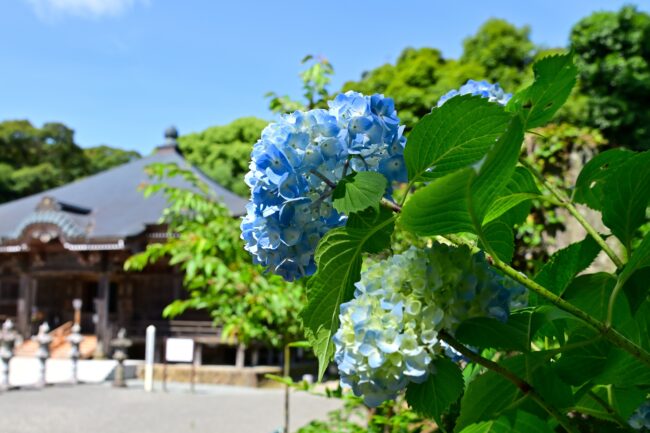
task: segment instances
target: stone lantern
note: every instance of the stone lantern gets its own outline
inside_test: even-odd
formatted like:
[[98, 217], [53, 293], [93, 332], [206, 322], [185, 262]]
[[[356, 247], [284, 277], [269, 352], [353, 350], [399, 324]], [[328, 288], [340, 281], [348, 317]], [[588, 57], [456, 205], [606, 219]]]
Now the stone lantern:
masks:
[[67, 337], [67, 341], [70, 343], [71, 347], [70, 357], [72, 362], [72, 380], [74, 384], [78, 384], [78, 363], [80, 356], [80, 345], [84, 337], [80, 333], [80, 326], [77, 322], [72, 326], [71, 334]]
[[13, 350], [16, 337], [13, 322], [8, 318], [3, 324], [0, 333], [0, 391], [4, 391], [10, 389], [9, 376], [10, 371], [9, 368], [9, 363], [13, 356]]
[[50, 328], [47, 322], [40, 324], [38, 334], [33, 338], [39, 345], [36, 355], [40, 362], [40, 371], [39, 380], [37, 383], [38, 387], [46, 387], [46, 362], [50, 355], [49, 345], [52, 341], [52, 337], [49, 334]]
[[126, 330], [122, 327], [118, 332], [117, 337], [110, 342], [110, 344], [114, 349], [113, 359], [117, 361], [118, 363], [115, 370], [113, 386], [118, 387], [126, 387], [124, 367], [124, 362], [127, 358], [127, 349], [132, 346], [132, 341], [126, 337]]

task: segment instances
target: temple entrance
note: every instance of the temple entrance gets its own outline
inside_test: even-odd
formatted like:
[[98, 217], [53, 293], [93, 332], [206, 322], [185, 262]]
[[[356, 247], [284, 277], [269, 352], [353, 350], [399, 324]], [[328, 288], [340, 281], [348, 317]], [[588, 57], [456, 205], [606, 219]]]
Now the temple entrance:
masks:
[[[82, 303], [80, 318], [80, 325], [84, 334], [96, 334], [97, 315], [98, 281], [87, 277], [71, 276], [60, 277], [35, 277], [36, 285], [35, 298], [31, 313], [32, 333], [36, 331], [37, 325], [45, 321], [54, 329], [62, 324], [74, 320], [73, 299], [80, 299]], [[115, 302], [109, 303], [109, 314], [115, 312]], [[111, 284], [111, 291], [115, 292], [116, 284]], [[110, 312], [110, 307], [114, 308]]]

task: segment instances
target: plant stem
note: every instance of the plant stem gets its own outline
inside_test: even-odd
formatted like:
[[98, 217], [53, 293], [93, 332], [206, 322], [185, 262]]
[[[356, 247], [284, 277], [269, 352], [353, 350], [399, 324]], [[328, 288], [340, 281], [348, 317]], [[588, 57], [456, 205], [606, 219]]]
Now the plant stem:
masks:
[[578, 430], [571, 425], [567, 417], [560, 412], [555, 408], [547, 403], [544, 399], [531, 384], [516, 375], [502, 366], [473, 352], [444, 330], [438, 333], [444, 341], [461, 354], [472, 361], [502, 376], [516, 386], [523, 394], [528, 395], [558, 421], [567, 432], [574, 433], [578, 433]]
[[523, 158], [520, 158], [520, 163], [529, 170], [552, 195], [559, 200], [561, 206], [565, 207], [570, 214], [584, 227], [587, 232], [610, 258], [615, 265], [619, 268], [623, 267], [624, 263], [618, 256], [609, 246], [596, 230], [580, 213], [565, 193], [553, 185], [531, 164]]
[[[626, 351], [645, 364], [650, 366], [650, 354], [644, 349], [634, 343], [614, 329], [608, 324], [600, 321], [555, 294], [533, 280], [524, 275], [500, 260], [496, 257], [492, 257], [492, 266], [498, 269], [530, 290], [547, 299], [559, 308], [577, 317], [592, 327], [597, 331], [607, 340], [614, 345]], [[461, 238], [454, 235], [449, 235], [442, 238], [447, 240], [453, 244], [460, 245], [468, 245], [473, 252], [481, 251], [477, 247], [470, 245]]]
[[380, 205], [396, 213], [400, 213], [402, 208], [399, 204], [393, 202], [383, 197], [380, 201]]
[[[496, 257], [492, 255], [492, 266], [500, 270], [504, 273], [530, 290], [547, 299], [559, 308], [573, 315], [592, 327], [596, 330], [607, 340], [612, 344], [626, 351], [645, 364], [650, 366], [650, 353], [627, 338], [611, 327], [611, 323], [603, 323], [577, 307], [563, 299], [541, 285], [527, 277]], [[481, 251], [476, 246], [470, 245], [461, 238], [455, 235], [439, 236], [439, 237], [457, 245], [468, 245], [473, 252]], [[387, 207], [397, 213], [401, 213], [401, 206], [388, 201], [382, 201], [382, 206]], [[602, 238], [594, 231], [594, 232], [602, 242]]]
[[[285, 384], [284, 397], [284, 433], [289, 433], [290, 404], [290, 388], [288, 384]], [[290, 357], [291, 353], [289, 343], [284, 346], [283, 373], [284, 378], [290, 378]]]
[[336, 188], [337, 184], [331, 180], [321, 173], [316, 170], [311, 170], [309, 171], [320, 179], [331, 188], [334, 189]]
[[650, 353], [634, 343], [614, 329], [608, 324], [600, 321], [555, 294], [539, 284], [520, 273], [496, 257], [493, 257], [493, 266], [500, 270], [514, 280], [547, 299], [561, 309], [570, 313], [583, 321], [595, 329], [607, 340], [614, 345], [626, 351], [638, 359], [646, 365], [650, 366]]
[[620, 277], [617, 281], [615, 286], [609, 298], [606, 322], [607, 326], [611, 326], [613, 319], [613, 314], [615, 302], [618, 295], [623, 286], [621, 283]]

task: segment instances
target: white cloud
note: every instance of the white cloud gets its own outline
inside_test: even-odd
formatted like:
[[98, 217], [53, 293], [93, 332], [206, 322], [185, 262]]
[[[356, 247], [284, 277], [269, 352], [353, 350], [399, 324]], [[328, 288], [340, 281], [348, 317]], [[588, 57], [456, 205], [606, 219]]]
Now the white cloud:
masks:
[[26, 0], [32, 7], [38, 16], [45, 19], [50, 19], [58, 15], [71, 15], [83, 17], [92, 17], [115, 16], [120, 14], [131, 8], [137, 3], [148, 3], [148, 0]]

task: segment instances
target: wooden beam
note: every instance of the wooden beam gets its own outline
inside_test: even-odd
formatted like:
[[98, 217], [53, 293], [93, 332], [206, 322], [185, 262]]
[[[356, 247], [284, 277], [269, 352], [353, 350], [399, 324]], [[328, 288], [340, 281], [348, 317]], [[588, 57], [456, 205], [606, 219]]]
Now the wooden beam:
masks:
[[34, 302], [37, 281], [28, 273], [22, 272], [19, 277], [19, 296], [17, 302], [17, 310], [16, 314], [17, 318], [17, 328], [19, 333], [25, 338], [31, 337], [31, 313]]
[[97, 324], [96, 333], [99, 341], [98, 348], [102, 352], [97, 354], [105, 356], [108, 355], [109, 345], [111, 337], [110, 332], [109, 316], [110, 278], [108, 273], [100, 273], [98, 279], [98, 286], [96, 304]]

